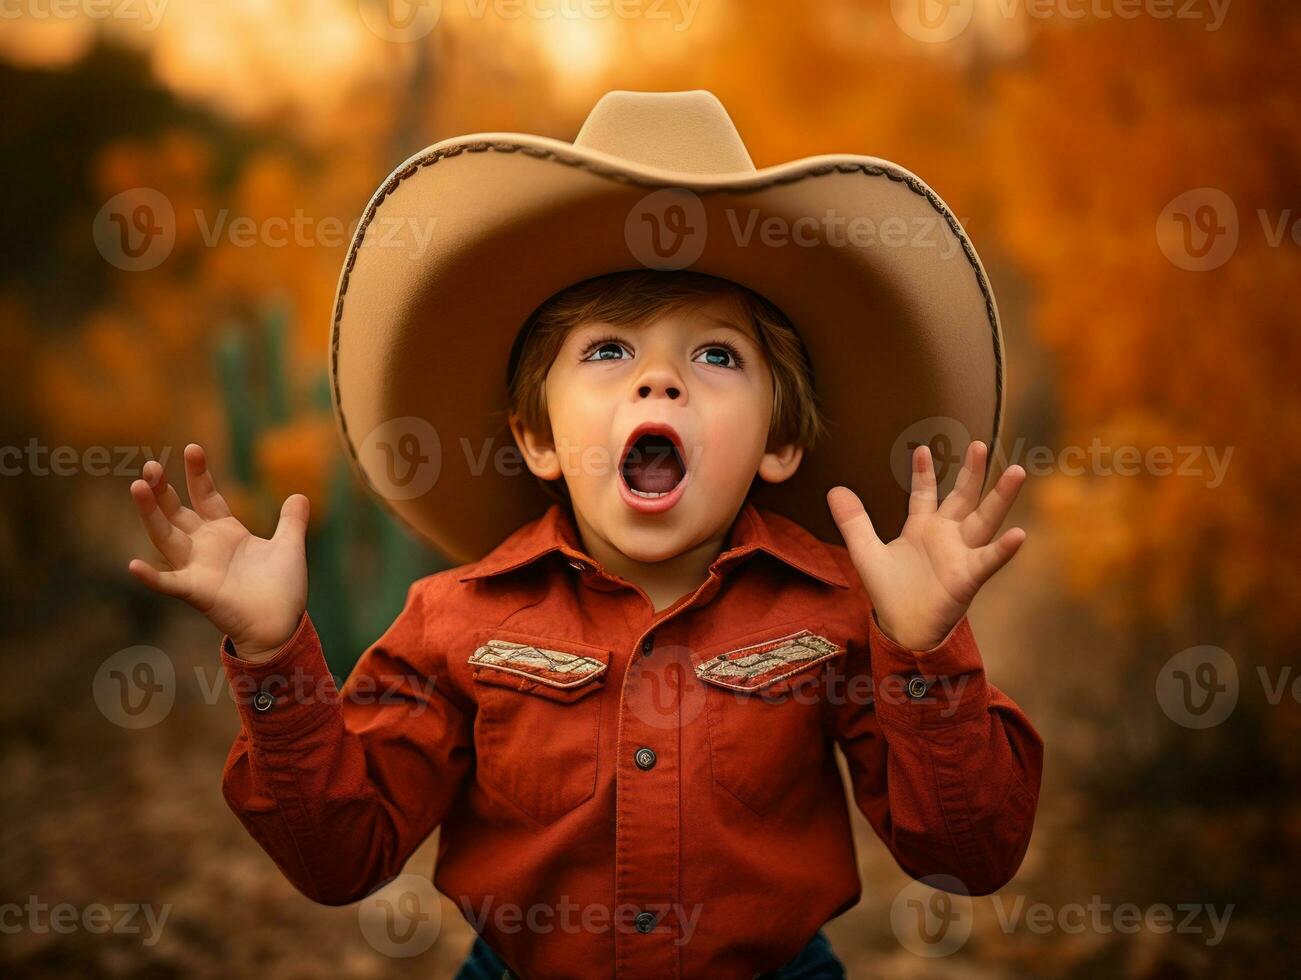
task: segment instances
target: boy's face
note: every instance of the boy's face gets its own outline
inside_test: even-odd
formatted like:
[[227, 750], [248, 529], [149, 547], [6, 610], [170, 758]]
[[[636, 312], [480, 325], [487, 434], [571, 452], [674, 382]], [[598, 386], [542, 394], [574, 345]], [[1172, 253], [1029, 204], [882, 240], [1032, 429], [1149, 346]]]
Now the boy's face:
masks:
[[[732, 296], [707, 297], [634, 326], [584, 322], [572, 328], [548, 373], [545, 388], [553, 441], [515, 429], [531, 470], [544, 479], [564, 478], [579, 523], [631, 559], [648, 563], [672, 558], [724, 532], [738, 512], [756, 473], [773, 483], [793, 475], [803, 453], [794, 445], [765, 453], [773, 407], [773, 377], [753, 327]], [[648, 424], [660, 433], [634, 438]]]

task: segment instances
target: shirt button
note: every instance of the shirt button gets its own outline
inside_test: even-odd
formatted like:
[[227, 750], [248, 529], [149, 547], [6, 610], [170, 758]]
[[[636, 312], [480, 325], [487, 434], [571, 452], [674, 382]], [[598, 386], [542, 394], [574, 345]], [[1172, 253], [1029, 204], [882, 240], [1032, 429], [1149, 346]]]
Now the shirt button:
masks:
[[270, 692], [262, 690], [256, 693], [253, 698], [252, 703], [253, 707], [257, 712], [264, 713], [270, 710], [275, 704], [275, 698]]
[[657, 757], [655, 752], [650, 747], [639, 747], [634, 754], [634, 759], [637, 766], [643, 770], [650, 770], [655, 765]]
[[635, 918], [634, 923], [637, 931], [644, 934], [649, 933], [654, 929], [656, 922], [656, 914], [649, 912], [641, 912]]
[[654, 639], [653, 634], [649, 634], [643, 639], [641, 647], [643, 655], [649, 655], [652, 651]]
[[568, 564], [573, 568], [581, 572], [584, 572], [588, 570], [587, 566], [584, 562], [577, 560], [569, 560]]
[[922, 676], [918, 675], [914, 675], [907, 680], [907, 692], [910, 697], [914, 699], [919, 699], [925, 697], [928, 691], [930, 686]]

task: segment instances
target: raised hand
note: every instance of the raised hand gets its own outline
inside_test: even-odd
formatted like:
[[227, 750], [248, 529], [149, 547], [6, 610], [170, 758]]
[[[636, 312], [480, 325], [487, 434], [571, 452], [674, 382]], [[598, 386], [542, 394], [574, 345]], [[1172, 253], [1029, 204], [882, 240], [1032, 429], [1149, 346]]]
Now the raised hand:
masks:
[[146, 461], [141, 478], [132, 482], [130, 491], [143, 525], [168, 567], [162, 570], [141, 559], [133, 559], [127, 568], [137, 579], [156, 592], [182, 599], [203, 613], [220, 630], [230, 636], [241, 659], [267, 659], [291, 637], [306, 606], [307, 586], [305, 538], [310, 508], [308, 497], [296, 493], [285, 499], [276, 531], [269, 540], [255, 536], [234, 516], [207, 469], [204, 450], [198, 444], [188, 444], [183, 452], [188, 493], [193, 510], [184, 506], [157, 461]]
[[979, 497], [988, 449], [983, 442], [971, 442], [953, 491], [937, 506], [937, 483], [929, 446], [919, 446], [912, 456], [912, 484], [908, 517], [899, 537], [887, 544], [880, 540], [858, 496], [845, 486], [832, 487], [827, 496], [828, 504], [856, 568], [874, 605], [878, 622], [885, 633], [906, 649], [925, 652], [940, 643], [962, 618], [979, 588], [1013, 557], [1025, 539], [1025, 531], [1017, 526], [997, 535], [1027, 474], [1019, 465], [1009, 466], [983, 501]]

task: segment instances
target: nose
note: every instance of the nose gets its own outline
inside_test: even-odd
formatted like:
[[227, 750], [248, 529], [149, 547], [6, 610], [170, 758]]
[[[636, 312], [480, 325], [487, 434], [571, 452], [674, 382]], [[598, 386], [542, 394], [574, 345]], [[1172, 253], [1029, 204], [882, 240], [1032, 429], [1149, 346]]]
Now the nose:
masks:
[[666, 397], [671, 400], [685, 401], [685, 388], [678, 373], [669, 365], [663, 362], [653, 365], [649, 365], [637, 380], [636, 392], [639, 399], [646, 399], [656, 397]]
[[[659, 389], [654, 385], [647, 383], [641, 385], [638, 389], [638, 395], [642, 398], [648, 398]], [[681, 392], [679, 387], [667, 384], [662, 386], [662, 390], [667, 397], [671, 399], [675, 399], [679, 398]]]

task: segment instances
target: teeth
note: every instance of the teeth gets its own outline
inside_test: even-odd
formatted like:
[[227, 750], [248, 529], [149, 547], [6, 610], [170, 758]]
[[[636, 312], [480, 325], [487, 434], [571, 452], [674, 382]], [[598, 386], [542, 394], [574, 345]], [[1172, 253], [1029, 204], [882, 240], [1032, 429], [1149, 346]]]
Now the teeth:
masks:
[[629, 487], [630, 492], [640, 497], [647, 498], [658, 498], [666, 495], [673, 491], [661, 492], [645, 492]]

